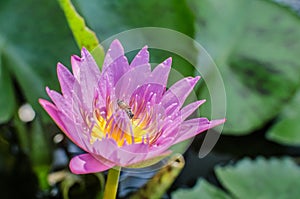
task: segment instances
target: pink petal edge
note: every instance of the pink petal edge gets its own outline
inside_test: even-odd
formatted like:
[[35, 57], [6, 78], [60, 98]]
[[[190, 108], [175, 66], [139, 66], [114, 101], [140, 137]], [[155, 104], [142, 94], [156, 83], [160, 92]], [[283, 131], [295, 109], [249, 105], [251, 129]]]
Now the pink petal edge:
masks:
[[[209, 122], [207, 124], [203, 124], [205, 123], [205, 119], [207, 119], [208, 118], [196, 118], [194, 119], [193, 119], [186, 121], [186, 123], [191, 123], [187, 125], [190, 126], [187, 131], [179, 132], [178, 136], [173, 144], [176, 144], [183, 141], [193, 137], [209, 129], [211, 129], [219, 125], [224, 123], [226, 121], [225, 117], [224, 119], [219, 119], [210, 121], [206, 120]], [[204, 123], [197, 126], [197, 123], [200, 123], [198, 122], [202, 120], [204, 121]], [[185, 121], [182, 126], [182, 127], [185, 125]], [[196, 122], [195, 123], [195, 124], [192, 123]]]
[[200, 100], [189, 104], [184, 107], [180, 110], [181, 114], [180, 113], [181, 119], [181, 121], [184, 121], [186, 119], [199, 108], [202, 104], [206, 102], [205, 98], [204, 100]]
[[75, 81], [76, 81], [74, 76], [71, 73], [63, 64], [59, 63], [57, 65], [57, 74], [61, 89], [62, 93], [65, 98], [71, 98], [72, 96], [72, 90], [74, 86]]
[[103, 66], [102, 71], [105, 71], [108, 66], [113, 63], [113, 61], [119, 58], [120, 57], [124, 56], [124, 50], [122, 45], [118, 39], [114, 39], [116, 40], [113, 40], [105, 56]]
[[102, 162], [98, 159], [94, 158], [91, 154], [87, 153], [85, 154], [83, 154], [73, 157], [70, 162], [69, 167], [72, 173], [77, 174], [84, 174], [101, 172], [109, 169], [113, 167], [114, 165], [111, 163], [106, 162]]
[[146, 81], [148, 83], [155, 83], [163, 85], [165, 87], [166, 87], [170, 70], [171, 68], [172, 62], [172, 58], [170, 57], [163, 62], [156, 66]]
[[65, 127], [64, 126], [64, 125], [58, 114], [58, 111], [55, 105], [48, 101], [44, 99], [40, 99], [38, 100], [41, 105], [50, 116], [53, 119], [60, 129], [68, 135], [68, 134]]
[[134, 58], [131, 63], [130, 66], [130, 67], [134, 67], [146, 64], [150, 63], [149, 62], [149, 57], [148, 46], [144, 46], [138, 53]]

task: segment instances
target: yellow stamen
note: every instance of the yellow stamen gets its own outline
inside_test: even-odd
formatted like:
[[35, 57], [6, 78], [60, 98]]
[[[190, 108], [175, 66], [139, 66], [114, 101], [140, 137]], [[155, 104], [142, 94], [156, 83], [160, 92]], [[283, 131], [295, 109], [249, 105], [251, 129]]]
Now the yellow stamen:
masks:
[[[143, 113], [143, 117], [139, 118], [134, 117], [127, 120], [123, 119], [120, 121], [116, 121], [117, 118], [121, 120], [118, 115], [112, 115], [113, 111], [112, 110], [112, 105], [110, 104], [106, 107], [109, 107], [106, 114], [100, 114], [99, 110], [95, 110], [94, 115], [96, 122], [92, 130], [90, 143], [94, 143], [98, 138], [100, 140], [106, 137], [114, 139], [119, 147], [123, 146], [126, 141], [126, 144], [141, 143], [151, 143], [155, 140], [157, 136], [153, 135], [153, 133], [149, 132], [149, 123], [151, 120], [151, 113], [147, 112]], [[124, 111], [126, 110], [121, 110]]]

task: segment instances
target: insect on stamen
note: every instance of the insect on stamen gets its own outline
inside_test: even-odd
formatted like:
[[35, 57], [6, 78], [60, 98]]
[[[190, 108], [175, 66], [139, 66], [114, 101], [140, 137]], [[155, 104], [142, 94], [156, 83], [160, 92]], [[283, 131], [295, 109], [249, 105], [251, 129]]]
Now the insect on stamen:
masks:
[[118, 105], [120, 109], [124, 110], [130, 119], [132, 119], [134, 116], [134, 114], [133, 114], [130, 106], [126, 104], [123, 100], [118, 99], [117, 102]]

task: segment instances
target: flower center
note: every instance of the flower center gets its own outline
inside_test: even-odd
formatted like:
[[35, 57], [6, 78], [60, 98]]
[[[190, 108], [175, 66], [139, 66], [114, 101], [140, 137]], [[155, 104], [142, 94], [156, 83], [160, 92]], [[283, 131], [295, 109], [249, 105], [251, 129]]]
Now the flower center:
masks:
[[125, 144], [145, 143], [151, 145], [159, 137], [161, 130], [159, 126], [161, 120], [161, 114], [157, 114], [155, 107], [145, 102], [139, 103], [139, 105], [132, 100], [128, 105], [123, 99], [118, 99], [117, 101], [113, 102], [108, 101], [106, 108], [100, 109], [95, 109], [94, 113], [94, 117], [96, 121], [92, 129], [91, 138], [91, 144], [98, 139], [109, 138], [114, 139], [119, 147], [123, 146]]

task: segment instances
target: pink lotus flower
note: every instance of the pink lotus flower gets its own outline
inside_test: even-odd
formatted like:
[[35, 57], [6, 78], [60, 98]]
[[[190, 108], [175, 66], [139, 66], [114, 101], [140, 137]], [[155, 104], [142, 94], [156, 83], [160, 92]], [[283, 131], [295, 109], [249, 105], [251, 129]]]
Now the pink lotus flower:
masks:
[[171, 57], [160, 64], [152, 71], [149, 62], [149, 54], [146, 46], [139, 52], [130, 64], [124, 54], [123, 46], [116, 39], [111, 45], [106, 55], [101, 73], [90, 53], [83, 47], [81, 54], [81, 58], [77, 56], [72, 56], [71, 60], [73, 75], [59, 62], [57, 66], [57, 72], [62, 94], [46, 88], [47, 92], [53, 103], [40, 98], [39, 102], [66, 135], [70, 139], [87, 153], [74, 157], [70, 162], [70, 168], [73, 173], [80, 174], [98, 172], [106, 170], [116, 166], [126, 167], [136, 165], [144, 161], [155, 160], [170, 153], [169, 149], [172, 145], [190, 138], [225, 121], [224, 119], [210, 121], [206, 118], [187, 119], [205, 100], [196, 101], [182, 108], [183, 103], [197, 82], [200, 77], [188, 77], [180, 80], [167, 90], [166, 87], [168, 76], [171, 66]]

